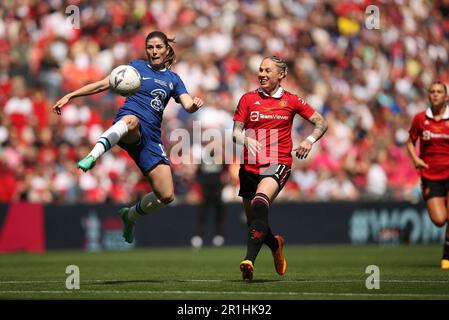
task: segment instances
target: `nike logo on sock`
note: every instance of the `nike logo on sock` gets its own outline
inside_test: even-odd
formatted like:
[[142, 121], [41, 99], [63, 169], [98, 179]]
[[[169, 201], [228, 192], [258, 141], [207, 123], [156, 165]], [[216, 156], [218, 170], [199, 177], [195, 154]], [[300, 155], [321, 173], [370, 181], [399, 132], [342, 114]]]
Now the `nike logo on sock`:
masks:
[[151, 77], [142, 77], [142, 80], [146, 80], [151, 79]]

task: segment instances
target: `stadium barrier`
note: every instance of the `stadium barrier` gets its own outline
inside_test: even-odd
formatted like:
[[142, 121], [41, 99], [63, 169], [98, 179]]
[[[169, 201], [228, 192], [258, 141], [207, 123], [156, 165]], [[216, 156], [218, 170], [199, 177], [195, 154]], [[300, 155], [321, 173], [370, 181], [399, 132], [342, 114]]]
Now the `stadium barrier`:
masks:
[[[116, 205], [46, 205], [23, 203], [7, 204], [0, 205], [0, 252], [11, 252], [16, 251], [39, 252], [55, 249], [84, 249], [89, 251], [112, 250], [129, 250], [135, 247], [188, 246], [193, 235], [197, 207], [190, 205], [171, 205], [154, 214], [144, 217], [136, 224], [135, 243], [130, 245], [124, 242], [121, 233], [122, 222], [116, 213], [120, 207]], [[325, 203], [276, 203], [272, 205], [269, 219], [273, 232], [282, 234], [288, 244], [385, 244], [383, 245], [442, 243], [444, 236], [444, 228], [437, 228], [431, 222], [423, 203], [412, 204], [408, 202], [327, 202]], [[226, 204], [225, 245], [244, 245], [246, 237], [246, 226], [241, 204]], [[209, 244], [213, 236], [213, 212], [209, 212], [205, 228], [205, 245]]]

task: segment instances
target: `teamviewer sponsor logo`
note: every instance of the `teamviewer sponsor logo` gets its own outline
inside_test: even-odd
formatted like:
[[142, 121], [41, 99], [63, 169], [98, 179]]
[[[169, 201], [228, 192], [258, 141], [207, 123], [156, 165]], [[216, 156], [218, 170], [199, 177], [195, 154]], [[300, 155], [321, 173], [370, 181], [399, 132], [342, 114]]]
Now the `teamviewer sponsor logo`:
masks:
[[449, 135], [444, 133], [435, 133], [429, 130], [424, 130], [422, 134], [422, 138], [423, 140], [440, 139], [449, 139]]
[[259, 121], [259, 111], [252, 111], [250, 115], [250, 120], [253, 121]]

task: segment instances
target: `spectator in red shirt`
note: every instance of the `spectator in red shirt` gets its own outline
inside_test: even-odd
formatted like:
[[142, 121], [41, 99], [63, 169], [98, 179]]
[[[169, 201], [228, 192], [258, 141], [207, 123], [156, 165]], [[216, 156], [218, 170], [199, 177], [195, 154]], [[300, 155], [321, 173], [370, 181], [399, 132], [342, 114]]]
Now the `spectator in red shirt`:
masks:
[[[448, 207], [449, 201], [449, 108], [446, 104], [447, 100], [447, 89], [445, 84], [439, 81], [435, 81], [429, 86], [428, 95], [430, 106], [426, 110], [415, 115], [409, 133], [409, 139], [407, 142], [407, 150], [416, 168], [420, 171], [422, 186], [422, 194], [425, 201], [430, 217], [434, 224], [440, 227], [444, 226], [449, 218], [449, 211]], [[449, 228], [447, 224], [446, 229], [446, 236], [441, 264], [441, 269], [449, 269]], [[420, 144], [420, 151], [419, 156], [416, 151], [415, 144], [419, 140]]]
[[[247, 93], [242, 96], [234, 115], [233, 141], [244, 146], [244, 160], [239, 171], [240, 185], [239, 197], [242, 197], [249, 228], [246, 257], [240, 264], [243, 280], [252, 280], [254, 269], [253, 265], [263, 243], [267, 244], [272, 251], [276, 270], [279, 275], [283, 275], [286, 271], [287, 263], [282, 254], [283, 238], [279, 235], [273, 235], [268, 224], [268, 212], [269, 206], [284, 186], [291, 172], [292, 157], [291, 152], [295, 151], [298, 159], [305, 159], [309, 153], [313, 144], [327, 131], [327, 123], [322, 116], [308, 105], [304, 100], [282, 88], [281, 81], [287, 76], [287, 66], [284, 60], [275, 56], [263, 58], [259, 68], [258, 77], [260, 85], [258, 89]], [[294, 149], [291, 137], [292, 123], [297, 113], [315, 125], [314, 131]]]

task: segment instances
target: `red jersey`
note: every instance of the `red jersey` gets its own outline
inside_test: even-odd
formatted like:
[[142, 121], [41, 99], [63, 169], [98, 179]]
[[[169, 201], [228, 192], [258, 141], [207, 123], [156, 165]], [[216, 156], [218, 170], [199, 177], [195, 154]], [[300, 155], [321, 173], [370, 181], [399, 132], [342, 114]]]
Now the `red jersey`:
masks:
[[291, 133], [292, 125], [295, 114], [298, 114], [304, 118], [309, 119], [315, 111], [304, 100], [280, 87], [274, 95], [270, 96], [260, 89], [249, 92], [243, 95], [240, 100], [234, 115], [233, 120], [243, 122], [246, 136], [256, 139], [261, 145], [261, 150], [256, 156], [248, 155], [248, 151], [245, 145], [244, 150], [244, 162], [240, 165], [244, 170], [258, 174], [264, 169], [273, 164], [283, 164], [291, 166], [292, 160], [291, 154], [293, 145], [291, 137]]
[[442, 180], [449, 179], [449, 109], [447, 106], [445, 113], [440, 121], [435, 121], [431, 109], [429, 108], [425, 111], [418, 113], [414, 118], [409, 132], [411, 140], [415, 143], [419, 137], [420, 143], [420, 156], [429, 167], [428, 169], [425, 168], [421, 169], [421, 176], [430, 180]]

